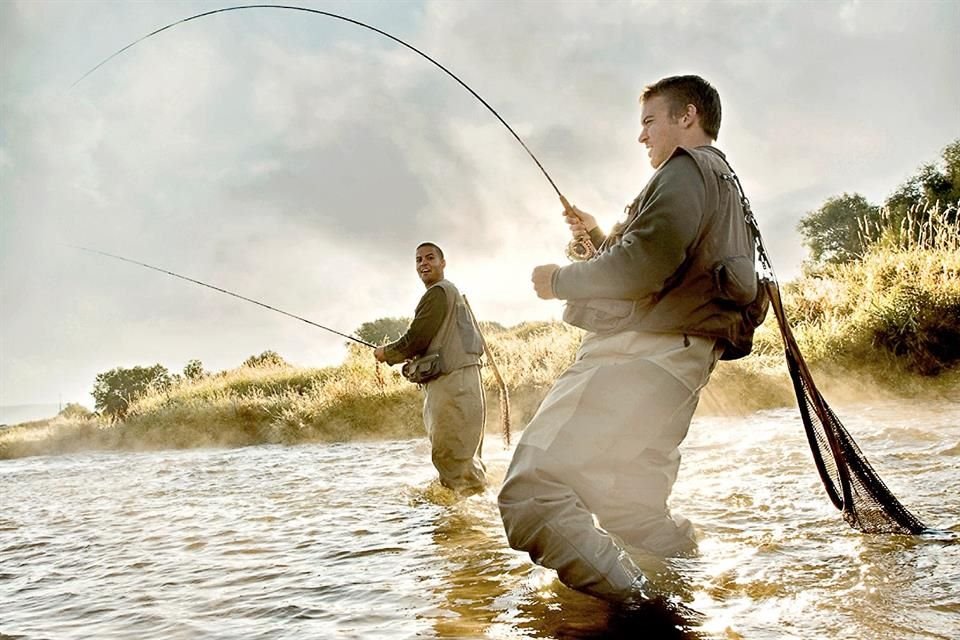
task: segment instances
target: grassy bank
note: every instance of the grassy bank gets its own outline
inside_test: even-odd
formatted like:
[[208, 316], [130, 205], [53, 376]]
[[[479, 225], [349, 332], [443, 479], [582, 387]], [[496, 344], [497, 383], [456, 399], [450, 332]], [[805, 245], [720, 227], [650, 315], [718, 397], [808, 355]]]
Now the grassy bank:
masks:
[[[94, 449], [140, 450], [157, 448], [339, 441], [378, 438], [407, 438], [421, 435], [421, 392], [401, 377], [396, 368], [376, 367], [368, 348], [352, 346], [341, 366], [316, 369], [289, 367], [245, 367], [177, 385], [134, 401], [124, 422], [113, 424], [98, 418], [59, 417], [0, 430], [0, 459]], [[784, 302], [794, 333], [822, 391], [832, 403], [927, 394], [953, 395], [960, 387], [960, 252], [954, 249], [877, 247], [860, 261], [823, 268], [783, 287]], [[552, 382], [573, 359], [582, 332], [559, 323], [528, 323], [488, 334], [487, 339], [510, 391], [514, 429], [523, 428]], [[755, 353], [740, 361], [720, 363], [701, 399], [700, 413], [747, 413], [766, 408], [792, 406], [795, 402], [783, 362], [779, 333], [772, 312], [756, 334]], [[488, 430], [497, 429], [499, 411], [494, 377], [485, 371], [488, 403]]]
[[[857, 262], [824, 267], [782, 287], [785, 308], [793, 333], [825, 396], [837, 402], [924, 395], [954, 395], [960, 386], [960, 250], [902, 249], [878, 246]], [[704, 394], [702, 408], [726, 413], [795, 403], [783, 362], [781, 337], [774, 319], [770, 316], [756, 334], [754, 354], [740, 361], [720, 364]]]

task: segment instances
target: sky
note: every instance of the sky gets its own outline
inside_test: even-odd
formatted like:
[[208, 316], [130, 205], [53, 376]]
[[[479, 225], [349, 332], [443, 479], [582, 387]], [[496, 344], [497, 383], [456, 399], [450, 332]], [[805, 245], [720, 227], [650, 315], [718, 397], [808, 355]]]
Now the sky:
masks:
[[[479, 318], [506, 324], [560, 318], [562, 303], [536, 299], [529, 278], [535, 264], [563, 263], [567, 232], [556, 195], [545, 177], [503, 125], [474, 97], [429, 62], [387, 38], [355, 25], [305, 12], [270, 9], [234, 11], [191, 21], [144, 40], [76, 84], [99, 61], [155, 29], [194, 14], [230, 5], [220, 2], [72, 2], [0, 0], [0, 405], [78, 402], [91, 408], [94, 377], [112, 368], [162, 364], [175, 373], [193, 358], [212, 371], [234, 368], [250, 356], [271, 349], [300, 367], [338, 364], [345, 354], [344, 339], [240, 300], [150, 270], [71, 249], [78, 245], [125, 256], [239, 293], [346, 333], [378, 317], [411, 316], [423, 289], [414, 270], [414, 246], [426, 239], [441, 245], [447, 257], [447, 276], [467, 294]], [[609, 229], [652, 174], [638, 137], [641, 88], [667, 75], [694, 73], [707, 78], [722, 95], [723, 119], [718, 143], [744, 182], [780, 280], [796, 277], [806, 253], [795, 224], [831, 196], [856, 192], [877, 204], [960, 134], [960, 4], [952, 2], [540, 2], [288, 2], [357, 19], [405, 40], [443, 64], [482, 96], [523, 139], [567, 198]]]

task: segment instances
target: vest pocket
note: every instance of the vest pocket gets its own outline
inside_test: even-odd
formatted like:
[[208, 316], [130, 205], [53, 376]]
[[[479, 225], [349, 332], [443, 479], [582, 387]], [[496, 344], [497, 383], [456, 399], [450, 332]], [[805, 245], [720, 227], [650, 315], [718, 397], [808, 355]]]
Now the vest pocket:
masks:
[[563, 317], [564, 322], [595, 333], [609, 333], [623, 330], [636, 323], [635, 314], [636, 302], [631, 300], [598, 298], [594, 299], [571, 300], [567, 301], [564, 308]]
[[719, 299], [733, 303], [736, 307], [744, 307], [756, 299], [758, 292], [758, 284], [754, 258], [745, 256], [735, 256], [726, 258], [715, 264], [712, 271], [714, 294]]

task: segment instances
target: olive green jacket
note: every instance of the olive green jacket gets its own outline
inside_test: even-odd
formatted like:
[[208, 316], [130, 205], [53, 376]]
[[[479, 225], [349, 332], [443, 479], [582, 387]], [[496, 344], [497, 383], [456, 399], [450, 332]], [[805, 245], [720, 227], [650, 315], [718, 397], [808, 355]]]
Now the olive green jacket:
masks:
[[714, 147], [680, 148], [657, 171], [628, 209], [627, 219], [605, 239], [594, 258], [562, 267], [552, 277], [555, 296], [568, 301], [566, 321], [599, 333], [631, 329], [715, 337], [722, 341], [725, 359], [740, 357], [749, 352], [754, 328], [743, 310], [757, 297], [754, 235], [744, 220], [744, 212], [732, 172], [722, 153]]

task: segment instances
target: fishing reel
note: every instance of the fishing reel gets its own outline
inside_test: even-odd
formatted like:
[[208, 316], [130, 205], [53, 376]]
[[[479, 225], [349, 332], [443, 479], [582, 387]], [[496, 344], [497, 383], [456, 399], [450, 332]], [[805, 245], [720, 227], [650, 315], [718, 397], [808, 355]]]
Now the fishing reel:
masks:
[[587, 234], [581, 234], [574, 238], [567, 244], [565, 253], [568, 259], [574, 262], [587, 260], [591, 258], [596, 254], [596, 250], [592, 242]]
[[[588, 260], [596, 254], [596, 249], [593, 244], [588, 233], [579, 233], [567, 244], [565, 253], [568, 259], [575, 262]], [[576, 208], [572, 206], [566, 198], [561, 194], [559, 197], [567, 215], [576, 215]]]

